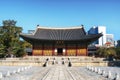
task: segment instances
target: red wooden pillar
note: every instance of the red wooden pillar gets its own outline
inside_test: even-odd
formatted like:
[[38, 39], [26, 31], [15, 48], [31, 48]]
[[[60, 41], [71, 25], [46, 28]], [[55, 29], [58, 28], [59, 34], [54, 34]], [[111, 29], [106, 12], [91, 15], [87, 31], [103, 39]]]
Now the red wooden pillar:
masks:
[[32, 55], [34, 55], [34, 51], [33, 53], [34, 48], [34, 44], [33, 43], [32, 50]]
[[55, 49], [54, 45], [52, 45], [52, 56], [54, 56], [54, 49]]
[[76, 43], [76, 57], [78, 54], [78, 45]]
[[42, 57], [44, 54], [44, 44], [42, 44]]
[[67, 43], [65, 46], [66, 50], [65, 51], [65, 56], [69, 55], [67, 53]]
[[86, 56], [88, 56], [88, 52], [87, 43], [86, 46]]

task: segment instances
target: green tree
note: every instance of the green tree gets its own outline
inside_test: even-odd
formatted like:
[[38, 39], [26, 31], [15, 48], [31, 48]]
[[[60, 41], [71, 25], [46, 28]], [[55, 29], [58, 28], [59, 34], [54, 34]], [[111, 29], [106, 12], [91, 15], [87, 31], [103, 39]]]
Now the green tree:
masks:
[[17, 21], [11, 20], [4, 20], [3, 22], [3, 26], [16, 26]]
[[18, 21], [10, 20], [4, 20], [3, 22], [3, 26], [0, 27], [0, 35], [1, 33], [0, 37], [0, 41], [1, 45], [0, 44], [1, 49], [1, 53], [2, 52], [6, 55], [17, 55], [15, 54], [21, 52], [19, 50], [23, 49], [21, 50], [24, 51], [24, 50], [21, 45], [20, 43], [20, 39], [19, 34], [21, 33], [22, 29], [21, 27], [16, 26], [16, 22]]
[[115, 49], [116, 53], [116, 59], [120, 59], [120, 47], [116, 47]]
[[25, 48], [32, 48], [32, 45], [26, 41], [21, 41], [22, 46]]
[[111, 56], [115, 57], [116, 55], [116, 50], [115, 52], [114, 48], [107, 48], [105, 54], [106, 57], [111, 57]]
[[99, 56], [109, 58], [107, 57], [112, 57], [116, 56], [116, 50], [115, 52], [114, 48], [110, 48], [103, 47], [99, 48], [96, 52]]
[[100, 47], [96, 52], [97, 55], [101, 57], [104, 57], [105, 52], [105, 48], [104, 47]]

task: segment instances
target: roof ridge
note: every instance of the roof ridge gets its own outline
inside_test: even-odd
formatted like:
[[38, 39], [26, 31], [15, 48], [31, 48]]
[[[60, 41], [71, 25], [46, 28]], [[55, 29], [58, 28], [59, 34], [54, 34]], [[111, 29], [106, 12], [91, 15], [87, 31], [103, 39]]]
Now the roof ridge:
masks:
[[37, 29], [41, 28], [42, 29], [56, 29], [60, 30], [59, 29], [61, 30], [64, 29], [62, 30], [67, 29], [79, 29], [84, 28], [82, 26], [74, 27], [47, 27], [37, 26]]

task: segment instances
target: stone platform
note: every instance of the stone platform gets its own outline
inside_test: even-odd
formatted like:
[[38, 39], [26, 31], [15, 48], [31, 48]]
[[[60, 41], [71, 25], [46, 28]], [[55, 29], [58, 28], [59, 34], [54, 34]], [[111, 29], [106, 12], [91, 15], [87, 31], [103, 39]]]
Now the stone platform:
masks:
[[27, 56], [29, 57], [19, 58], [7, 58], [4, 60], [0, 60], [0, 65], [13, 66], [23, 66], [21, 65], [25, 66], [23, 65], [29, 66], [27, 65], [38, 66], [43, 66], [43, 65], [46, 61], [48, 58], [48, 64], [51, 65], [52, 65], [52, 62], [55, 61], [57, 63], [63, 61], [64, 61], [65, 65], [67, 65], [69, 61], [69, 59], [72, 64], [72, 66], [88, 66], [86, 65], [93, 66], [108, 66], [108, 62], [107, 61], [103, 61], [103, 58], [98, 58], [83, 56]]

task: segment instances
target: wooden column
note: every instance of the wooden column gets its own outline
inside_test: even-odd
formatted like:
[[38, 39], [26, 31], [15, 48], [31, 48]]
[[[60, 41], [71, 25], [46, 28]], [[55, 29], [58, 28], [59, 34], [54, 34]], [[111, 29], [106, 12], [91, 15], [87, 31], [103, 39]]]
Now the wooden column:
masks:
[[56, 46], [52, 45], [52, 56], [54, 56], [54, 51], [55, 47]]
[[44, 54], [44, 44], [42, 44], [42, 57]]
[[32, 49], [32, 55], [34, 55], [35, 44], [33, 42]]
[[86, 56], [88, 56], [88, 52], [87, 43], [86, 46]]
[[65, 46], [66, 50], [65, 51], [65, 56], [69, 55], [67, 53], [67, 43]]
[[78, 54], [78, 45], [76, 43], [76, 57]]
[[32, 55], [34, 55], [33, 51], [34, 49], [34, 45], [33, 43], [32, 50]]

